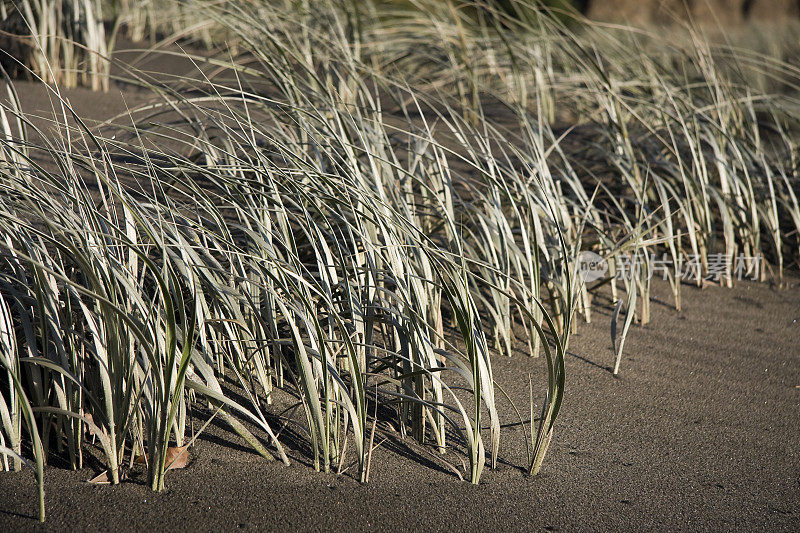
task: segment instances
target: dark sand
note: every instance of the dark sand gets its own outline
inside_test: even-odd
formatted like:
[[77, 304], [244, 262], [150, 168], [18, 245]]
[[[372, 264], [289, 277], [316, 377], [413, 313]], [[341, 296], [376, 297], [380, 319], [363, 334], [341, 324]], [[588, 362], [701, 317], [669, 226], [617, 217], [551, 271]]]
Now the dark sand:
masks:
[[[608, 310], [596, 309], [592, 325], [581, 323], [569, 349], [566, 398], [542, 472], [536, 479], [525, 476], [525, 444], [513, 410], [499, 392], [497, 398], [504, 429], [497, 471], [485, 471], [480, 487], [459, 481], [437, 458], [396, 433], [380, 431], [376, 443], [386, 439], [374, 452], [370, 484], [360, 485], [352, 476], [316, 473], [309, 465], [308, 451], [285, 440], [294, 465], [267, 462], [244, 447], [238, 437], [213, 424], [195, 443], [189, 468], [168, 473], [166, 491], [157, 495], [144, 486], [141, 473], [116, 488], [85, 483], [102, 469], [91, 457], [81, 472], [66, 470], [54, 459], [46, 471], [47, 523], [36, 522], [36, 486], [31, 472], [0, 473], [0, 530], [208, 530], [231, 529], [303, 530], [621, 530], [800, 530], [800, 280], [793, 277], [785, 289], [743, 281], [733, 289], [684, 287], [684, 312], [672, 310], [666, 284], [656, 282], [651, 325], [631, 328], [619, 379], [610, 375], [612, 361]], [[543, 386], [542, 361], [519, 355], [494, 358], [495, 379], [524, 413], [528, 404], [528, 373], [533, 373], [538, 403]], [[126, 109], [118, 86], [103, 96], [80, 89], [67, 92], [80, 115], [103, 120]], [[46, 111], [49, 106], [40, 85], [19, 84], [25, 111]], [[142, 92], [125, 90], [127, 105], [144, 101]], [[450, 452], [445, 459], [459, 465], [459, 457]]]
[[[596, 324], [582, 324], [569, 350], [566, 398], [542, 473], [534, 479], [524, 475], [525, 447], [518, 427], [505, 428], [497, 471], [485, 471], [480, 487], [460, 481], [408, 439], [402, 441], [396, 433], [382, 432], [389, 439], [374, 452], [371, 481], [363, 486], [348, 475], [315, 473], [308, 465], [308, 455], [292, 449], [293, 466], [268, 463], [242, 446], [237, 437], [214, 426], [195, 443], [189, 468], [169, 473], [165, 492], [154, 494], [138, 479], [113, 487], [85, 483], [100, 471], [99, 467], [74, 472], [51, 465], [46, 471], [47, 522], [43, 527], [35, 520], [35, 480], [30, 472], [0, 474], [0, 530], [83, 530], [207, 530], [235, 528], [278, 530], [565, 530], [800, 530], [800, 364], [800, 280], [793, 279], [790, 288], [778, 291], [764, 284], [741, 282], [735, 289], [684, 287], [685, 311], [679, 313], [655, 301], [652, 325], [630, 331], [619, 379], [608, 371], [612, 358], [607, 316], [596, 313]], [[528, 372], [534, 371], [535, 390], [541, 390], [540, 362], [518, 354], [493, 360], [497, 380], [523, 410], [526, 405]], [[506, 401], [499, 400], [504, 424], [517, 420]], [[658, 285], [655, 292], [666, 298], [665, 287]], [[458, 463], [458, 457], [448, 453], [447, 460]]]

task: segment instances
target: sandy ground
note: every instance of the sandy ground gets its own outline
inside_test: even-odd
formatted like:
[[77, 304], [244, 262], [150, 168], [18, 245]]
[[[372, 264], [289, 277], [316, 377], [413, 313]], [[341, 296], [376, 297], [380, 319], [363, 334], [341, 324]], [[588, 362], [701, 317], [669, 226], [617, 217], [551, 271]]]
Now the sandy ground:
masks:
[[[159, 495], [148, 490], [141, 473], [116, 488], [85, 483], [102, 469], [91, 459], [83, 471], [73, 472], [54, 462], [46, 471], [47, 522], [42, 526], [35, 520], [35, 481], [30, 472], [0, 474], [0, 530], [203, 530], [232, 529], [301, 530], [571, 530], [800, 530], [800, 279], [792, 278], [784, 289], [743, 281], [733, 289], [684, 287], [684, 312], [672, 310], [666, 284], [655, 283], [651, 325], [631, 328], [619, 378], [612, 377], [609, 367], [613, 362], [607, 310], [597, 309], [592, 324], [582, 324], [569, 349], [566, 398], [542, 473], [533, 479], [525, 475], [526, 447], [513, 408], [498, 394], [504, 427], [498, 469], [485, 472], [480, 487], [458, 480], [440, 459], [395, 433], [382, 431], [376, 439], [370, 484], [360, 485], [349, 472], [341, 476], [313, 472], [306, 449], [288, 443], [292, 466], [265, 462], [225, 428], [212, 424], [191, 449], [192, 464], [167, 476], [167, 489]], [[542, 361], [520, 355], [494, 358], [495, 379], [523, 412], [528, 406], [528, 374], [534, 374], [534, 391], [542, 391]], [[100, 121], [146, 100], [144, 92], [116, 87], [104, 95], [80, 89], [67, 92], [81, 116]], [[49, 102], [41, 86], [23, 81], [18, 86], [25, 111], [48, 115]], [[444, 458], [457, 465], [461, 460], [452, 453]]]
[[[619, 379], [610, 375], [612, 357], [607, 315], [596, 314], [594, 324], [582, 324], [569, 352], [566, 401], [542, 473], [534, 479], [524, 475], [525, 445], [519, 427], [505, 428], [498, 469], [486, 472], [479, 487], [458, 480], [442, 463], [395, 433], [381, 433], [387, 440], [374, 452], [371, 481], [363, 486], [348, 475], [314, 473], [303, 450], [292, 449], [293, 466], [267, 462], [243, 447], [236, 437], [214, 426], [196, 442], [188, 469], [170, 472], [164, 493], [152, 493], [139, 477], [117, 487], [92, 485], [85, 482], [99, 472], [99, 465], [76, 472], [53, 466], [46, 471], [48, 521], [42, 527], [35, 521], [35, 482], [30, 472], [0, 474], [0, 530], [129, 529], [207, 530], [237, 528], [276, 530], [547, 530], [799, 530], [800, 518], [800, 444], [797, 427], [800, 420], [800, 280], [794, 278], [783, 291], [746, 281], [733, 289], [684, 287], [685, 311], [679, 313], [667, 306], [666, 286], [656, 285], [652, 324], [631, 330]], [[540, 377], [537, 360], [518, 355], [494, 360], [497, 381], [523, 409], [526, 404], [528, 372]], [[507, 402], [501, 401], [501, 417], [508, 424], [517, 420]], [[460, 461], [449, 453], [447, 461]]]

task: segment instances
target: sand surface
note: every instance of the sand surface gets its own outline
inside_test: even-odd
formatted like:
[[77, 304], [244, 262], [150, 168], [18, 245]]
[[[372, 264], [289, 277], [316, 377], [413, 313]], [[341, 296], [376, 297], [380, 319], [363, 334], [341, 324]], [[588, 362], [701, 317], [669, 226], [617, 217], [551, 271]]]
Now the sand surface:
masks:
[[[76, 472], [53, 466], [46, 470], [48, 522], [42, 527], [35, 521], [35, 484], [31, 472], [0, 474], [0, 530], [109, 530], [199, 530], [239, 528], [275, 530], [563, 530], [798, 530], [800, 526], [800, 364], [800, 280], [792, 279], [788, 288], [777, 290], [765, 284], [742, 282], [733, 289], [684, 287], [685, 311], [679, 313], [668, 307], [666, 286], [656, 285], [652, 324], [631, 329], [619, 378], [613, 377], [608, 368], [613, 359], [607, 317], [598, 312], [592, 325], [582, 324], [569, 349], [566, 399], [542, 473], [535, 478], [526, 477], [524, 435], [518, 426], [505, 427], [498, 468], [485, 473], [480, 487], [458, 480], [440, 460], [394, 432], [381, 431], [375, 442], [386, 439], [373, 455], [371, 482], [362, 486], [349, 475], [314, 473], [305, 450], [290, 448], [293, 466], [267, 462], [245, 448], [236, 436], [213, 424], [196, 442], [189, 467], [169, 473], [164, 493], [151, 493], [140, 475], [119, 486], [96, 486], [85, 482], [100, 471], [99, 465]], [[539, 380], [538, 361], [522, 355], [494, 359], [496, 379], [523, 411], [527, 403], [527, 373]], [[502, 421], [513, 424], [517, 418], [507, 402], [500, 400]], [[459, 463], [453, 453], [444, 458]]]

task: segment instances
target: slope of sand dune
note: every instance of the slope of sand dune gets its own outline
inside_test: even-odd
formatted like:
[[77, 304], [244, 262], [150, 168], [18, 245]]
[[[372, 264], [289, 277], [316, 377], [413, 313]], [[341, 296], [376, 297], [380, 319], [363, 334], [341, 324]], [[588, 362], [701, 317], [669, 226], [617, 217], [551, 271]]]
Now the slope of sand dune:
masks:
[[[188, 468], [168, 473], [166, 490], [158, 495], [147, 488], [141, 468], [119, 487], [85, 483], [102, 470], [101, 463], [89, 455], [85, 469], [73, 473], [53, 458], [46, 472], [47, 523], [36, 522], [35, 483], [30, 472], [0, 474], [0, 530], [207, 530], [212, 529], [383, 530], [412, 529], [447, 530], [585, 530], [761, 529], [795, 531], [800, 527], [800, 283], [795, 276], [780, 290], [763, 283], [741, 282], [733, 289], [684, 287], [684, 312], [672, 310], [667, 285], [656, 281], [651, 325], [631, 328], [619, 378], [610, 375], [612, 360], [608, 308], [596, 308], [593, 324], [582, 324], [571, 342], [565, 401], [542, 473], [533, 480], [524, 474], [526, 458], [524, 434], [509, 403], [498, 395], [504, 432], [497, 471], [486, 471], [479, 487], [458, 480], [446, 462], [460, 466], [462, 459], [452, 453], [439, 458], [384, 426], [377, 432], [370, 484], [357, 484], [352, 468], [343, 475], [315, 473], [309, 464], [309, 451], [287, 430], [281, 435], [294, 463], [290, 467], [266, 462], [215, 421], [196, 441]], [[533, 374], [535, 391], [542, 391], [542, 360], [527, 358], [521, 345], [519, 354], [494, 358], [496, 380], [525, 416], [528, 404], [528, 374]], [[102, 96], [80, 88], [66, 93], [79, 114], [89, 119], [106, 119], [143, 100], [144, 94], [128, 91], [123, 96], [117, 88]], [[25, 111], [46, 116], [50, 105], [43, 87], [21, 83], [22, 102]], [[194, 427], [199, 427], [207, 413], [195, 412]]]
[[[613, 358], [607, 316], [598, 310], [593, 325], [582, 324], [569, 349], [566, 401], [542, 473], [534, 479], [524, 475], [525, 444], [513, 409], [503, 400], [501, 418], [507, 424], [497, 471], [487, 471], [479, 487], [458, 480], [441, 459], [385, 428], [376, 435], [370, 483], [361, 486], [348, 472], [341, 476], [313, 472], [307, 453], [287, 442], [294, 464], [267, 463], [236, 438], [213, 423], [192, 448], [192, 463], [184, 470], [170, 472], [164, 493], [151, 493], [140, 471], [119, 487], [86, 484], [101, 468], [95, 461], [77, 473], [53, 465], [46, 470], [48, 520], [43, 528], [36, 522], [35, 483], [30, 472], [0, 474], [0, 522], [4, 531], [37, 529], [70, 530], [214, 530], [218, 529], [289, 530], [509, 530], [670, 530], [683, 529], [796, 531], [800, 525], [800, 281], [794, 278], [783, 291], [747, 281], [732, 289], [684, 287], [684, 312], [669, 309], [667, 287], [657, 284], [652, 324], [631, 329], [619, 379], [608, 370]], [[495, 360], [495, 378], [522, 411], [527, 404], [527, 374], [539, 379], [541, 362], [520, 354]], [[448, 453], [443, 459], [459, 465], [459, 457]]]

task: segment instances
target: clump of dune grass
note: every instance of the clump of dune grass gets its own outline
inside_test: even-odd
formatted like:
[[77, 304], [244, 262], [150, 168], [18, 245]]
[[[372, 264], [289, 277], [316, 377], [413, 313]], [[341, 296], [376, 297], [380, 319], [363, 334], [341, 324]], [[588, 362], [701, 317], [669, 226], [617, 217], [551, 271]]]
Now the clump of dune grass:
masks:
[[41, 79], [64, 87], [87, 86], [95, 90], [107, 90], [109, 85], [109, 56], [113, 46], [113, 39], [106, 35], [100, 0], [2, 0], [2, 19], [15, 22], [3, 37], [5, 43], [16, 42], [15, 49], [21, 51], [21, 57], [8, 58], [8, 60], [21, 63], [19, 70], [28, 70]]
[[172, 41], [181, 40], [183, 44], [195, 44], [210, 49], [223, 45], [227, 47], [234, 46], [236, 41], [235, 35], [225, 31], [224, 26], [215, 23], [208, 16], [208, 11], [219, 8], [225, 2], [221, 0], [172, 0], [168, 1], [150, 0], [107, 0], [103, 2], [103, 10], [118, 26], [126, 37], [136, 42], [148, 42], [155, 45], [163, 40]]
[[[728, 40], [715, 45], [697, 28], [672, 29], [667, 39], [645, 30], [597, 24], [575, 17], [577, 24], [566, 24], [563, 17], [512, 17], [497, 9], [481, 22], [466, 7], [452, 10], [423, 9], [395, 22], [379, 23], [367, 30], [379, 35], [403, 34], [404, 39], [379, 39], [381, 61], [372, 61], [386, 72], [412, 72], [417, 85], [429, 87], [458, 101], [464, 115], [481, 116], [480, 101], [499, 99], [519, 117], [523, 129], [529, 112], [540, 122], [539, 132], [559, 127], [566, 141], [551, 143], [551, 158], [556, 157], [557, 204], [567, 206], [591, 197], [593, 205], [581, 220], [573, 211], [577, 233], [564, 224], [569, 245], [589, 248], [605, 256], [613, 273], [638, 264], [628, 275], [600, 281], [610, 283], [616, 307], [613, 329], [617, 373], [625, 337], [633, 322], [649, 322], [650, 280], [654, 267], [664, 273], [672, 287], [675, 307], [680, 308], [682, 281], [702, 285], [709, 277], [729, 286], [742, 277], [780, 282], [788, 259], [796, 263], [798, 253], [797, 156], [798, 107], [796, 102], [798, 70], [780, 59], [792, 53], [782, 48], [775, 57], [738, 48]], [[583, 287], [578, 298], [580, 313], [590, 320], [591, 299]], [[506, 127], [520, 131], [513, 118], [503, 120]], [[414, 34], [427, 35], [426, 45], [414, 39]], [[620, 280], [627, 296], [618, 296]]]
[[[296, 426], [317, 470], [348, 472], [367, 482], [378, 419], [434, 451], [457, 476], [476, 483], [498, 460], [502, 438], [492, 361], [520, 349], [541, 359], [540, 400], [531, 400], [529, 473], [540, 472], [560, 412], [566, 381], [564, 357], [579, 321], [591, 321], [594, 302], [609, 285], [614, 351], [608, 357], [616, 375], [630, 328], [648, 322], [652, 257], [667, 257], [675, 307], [681, 307], [681, 262], [690, 256], [698, 262], [688, 281], [701, 285], [711, 272], [713, 254], [766, 258], [743, 265], [749, 277], [781, 279], [784, 267], [798, 259], [798, 107], [792, 97], [794, 68], [777, 60], [761, 71], [753, 58], [728, 47], [715, 48], [690, 28], [683, 43], [666, 43], [642, 31], [566, 23], [531, 4], [536, 16], [514, 17], [483, 5], [417, 3], [412, 11], [372, 3], [207, 3], [208, 25], [236, 36], [241, 56], [196, 57], [198, 75], [161, 84], [142, 74], [136, 81], [162, 98], [101, 128], [88, 128], [62, 99], [61, 137], [33, 131], [10, 86], [2, 112], [0, 223], [0, 361], [0, 444], [5, 468], [21, 468], [31, 456], [43, 499], [42, 467], [54, 452], [80, 468], [87, 430], [100, 445], [111, 484], [120, 482], [137, 459], [146, 461], [148, 482], [155, 491], [167, 484], [169, 448], [186, 446], [187, 415], [193, 404], [208, 406], [266, 460], [289, 461], [271, 406], [280, 397], [300, 415], [276, 417]], [[607, 261], [610, 275], [589, 286], [580, 275], [578, 258], [590, 249]], [[787, 92], [759, 93], [746, 81], [766, 74]], [[719, 279], [732, 285], [735, 265], [725, 263]], [[453, 453], [466, 457], [465, 468], [454, 467]]]
[[[318, 470], [342, 469], [349, 441], [360, 479], [367, 480], [371, 442], [368, 402], [396, 406], [398, 429], [444, 453], [452, 449], [466, 453], [470, 465], [463, 476], [478, 483], [488, 454], [493, 466], [497, 461], [500, 437], [489, 343], [481, 314], [489, 305], [498, 317], [516, 307], [548, 357], [547, 394], [531, 468], [539, 469], [563, 393], [563, 343], [543, 308], [530, 293], [530, 284], [512, 286], [485, 266], [475, 247], [494, 246], [491, 233], [474, 233], [481, 224], [503, 229], [508, 239], [516, 239], [497, 201], [520, 202], [531, 222], [552, 216], [546, 202], [520, 190], [511, 192], [500, 182], [485, 134], [460, 119], [441, 122], [460, 143], [455, 149], [439, 143], [432, 127], [409, 122], [403, 127], [384, 125], [378, 97], [366, 83], [349, 84], [347, 101], [334, 98], [337, 89], [316, 77], [314, 63], [296, 76], [285, 71], [297, 58], [274, 59], [273, 51], [293, 52], [276, 42], [261, 42], [260, 68], [288, 98], [281, 103], [216, 83], [210, 97], [167, 96], [169, 102], [136, 119], [163, 123], [163, 129], [132, 128], [127, 141], [106, 139], [82, 126], [71, 132], [72, 143], [19, 148], [10, 135], [4, 147], [19, 160], [4, 167], [2, 242], [8, 262], [2, 270], [15, 332], [12, 354], [43, 430], [51, 431], [76, 468], [81, 464], [81, 429], [86, 427], [100, 443], [112, 484], [137, 455], [147, 456], [149, 481], [156, 491], [164, 487], [166, 448], [184, 445], [188, 391], [224, 411], [234, 429], [267, 459], [289, 461], [263, 409], [277, 389], [294, 396], [305, 415], [308, 441]], [[222, 387], [231, 382], [244, 391], [245, 404], [234, 402]], [[343, 80], [357, 73], [344, 62], [331, 74]], [[491, 197], [473, 196], [469, 190], [484, 183], [494, 190]], [[386, 85], [399, 99], [415, 98], [406, 88]], [[50, 160], [59, 171], [47, 171], [28, 152]], [[459, 161], [477, 174], [453, 171], [451, 161]], [[138, 163], [118, 163], [118, 153], [132, 154]], [[183, 111], [170, 121], [160, 115], [162, 109]], [[143, 182], [143, 190], [123, 185], [125, 179]], [[488, 442], [481, 430], [485, 417], [489, 420]], [[52, 452], [48, 436], [40, 460]], [[23, 113], [8, 109], [27, 128]], [[455, 215], [467, 208], [466, 221]]]

